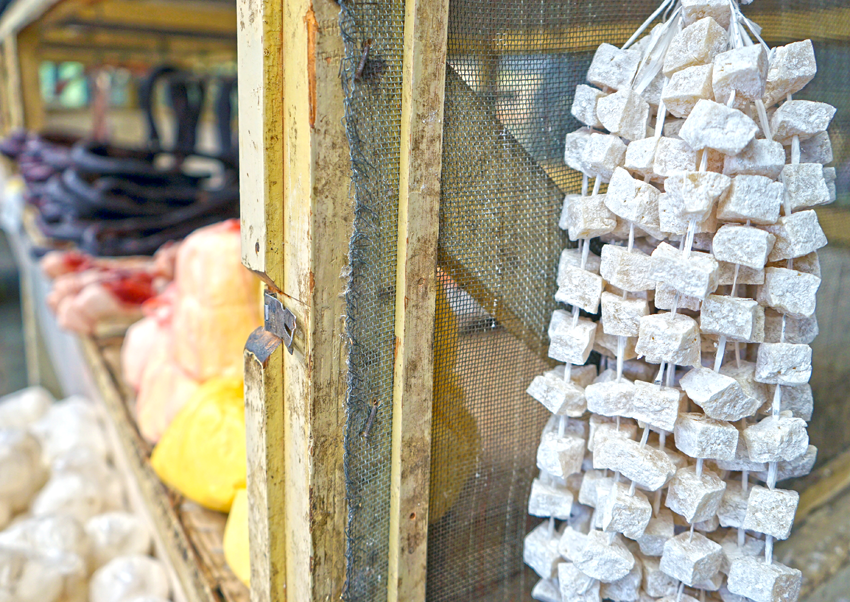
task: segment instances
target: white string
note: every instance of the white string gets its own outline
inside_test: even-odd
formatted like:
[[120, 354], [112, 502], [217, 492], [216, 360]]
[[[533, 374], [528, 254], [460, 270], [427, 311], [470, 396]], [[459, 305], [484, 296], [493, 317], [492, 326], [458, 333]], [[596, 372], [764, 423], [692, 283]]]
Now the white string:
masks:
[[727, 341], [727, 337], [725, 335], [721, 335], [719, 339], [715, 357], [714, 368], [715, 373], [720, 371], [725, 354], [725, 350]]
[[770, 127], [769, 122], [766, 111], [765, 105], [761, 99], [757, 99], [755, 103], [759, 118], [765, 138], [769, 141], [773, 141], [772, 133]]
[[[584, 270], [586, 267], [589, 254], [589, 239], [581, 239], [579, 243], [580, 244], [581, 254], [580, 268]], [[580, 311], [578, 305], [573, 305], [572, 314], [572, 326], [574, 329], [577, 325], [580, 317]], [[564, 382], [570, 382], [571, 380], [573, 363], [566, 363], [564, 370]], [[599, 178], [596, 178], [593, 191], [598, 192]]]
[[633, 89], [640, 95], [654, 79], [662, 67], [667, 50], [675, 35], [680, 31], [681, 21], [680, 15], [682, 7], [678, 7], [671, 15], [669, 20], [653, 32], [645, 54], [636, 72], [636, 79], [633, 83]]
[[689, 222], [688, 228], [685, 241], [685, 245], [683, 251], [683, 255], [685, 259], [689, 258], [691, 253], [695, 236], [696, 224], [696, 217], [692, 217]]
[[760, 35], [762, 28], [757, 24], [748, 18], [740, 12], [740, 8], [736, 8], [735, 15], [737, 23], [743, 23], [756, 39], [764, 48], [769, 53], [771, 50], [767, 43], [762, 38]]
[[725, 30], [728, 35], [728, 45], [734, 47], [733, 41], [737, 40], [738, 21], [735, 17], [735, 7], [732, 2], [732, 0], [726, 0], [726, 2], [729, 6], [729, 29]]
[[[663, 98], [659, 103], [656, 122], [656, 126], [654, 136], [656, 140], [662, 137], [666, 116], [667, 109]], [[670, 79], [665, 77], [662, 89], [666, 86]]]
[[791, 152], [791, 161], [794, 166], [800, 163], [800, 155], [801, 153], [799, 136], [795, 135], [792, 139]]
[[[589, 241], [586, 239], [581, 239], [579, 243], [580, 244], [581, 256], [580, 268], [585, 269], [588, 257], [589, 249]], [[577, 305], [573, 305], [572, 314], [572, 328], [576, 327], [578, 323], [580, 315], [580, 310]], [[597, 186], [595, 183], [594, 190], [594, 194], [597, 190]], [[600, 181], [597, 177], [597, 183]]]
[[[696, 228], [696, 217], [693, 217], [689, 220], [687, 233], [684, 239], [680, 242], [680, 246], [684, 259], [688, 259], [690, 255]], [[676, 316], [681, 298], [681, 293], [677, 289], [671, 311], [671, 316]], [[663, 375], [664, 363], [662, 363], [661, 372], [659, 375], [659, 381], [661, 378], [661, 373]], [[705, 156], [707, 149], [703, 151]]]
[[621, 382], [623, 371], [624, 358], [626, 341], [626, 337], [622, 335], [618, 335], [617, 347], [616, 370], [617, 377], [616, 380], [618, 383]]
[[627, 49], [630, 45], [636, 41], [639, 37], [647, 28], [669, 5], [676, 0], [664, 0], [661, 4], [650, 16], [634, 33], [622, 47], [623, 50]]
[[[741, 486], [742, 493], [746, 498], [748, 489], [749, 471], [746, 469], [742, 469]], [[745, 545], [746, 537], [746, 531], [743, 527], [739, 527], [737, 531], [737, 539], [738, 547], [741, 548]], [[747, 422], [746, 418], [741, 418], [741, 431], [745, 430], [747, 426]]]
[[778, 417], [780, 412], [781, 406], [781, 384], [776, 387], [772, 404], [772, 417]]
[[735, 267], [733, 277], [732, 289], [731, 296], [736, 298], [737, 294], [737, 288], [740, 266], [740, 264], [735, 264]]
[[653, 382], [660, 385], [663, 382], [665, 366], [666, 366], [666, 362], [661, 361], [660, 365], [660, 369]]
[[663, 21], [666, 22], [669, 20], [671, 11], [674, 9], [673, 5], [670, 5], [665, 12], [662, 18]]
[[680, 301], [681, 293], [677, 290], [674, 300], [673, 306], [671, 310], [671, 316], [676, 316]]

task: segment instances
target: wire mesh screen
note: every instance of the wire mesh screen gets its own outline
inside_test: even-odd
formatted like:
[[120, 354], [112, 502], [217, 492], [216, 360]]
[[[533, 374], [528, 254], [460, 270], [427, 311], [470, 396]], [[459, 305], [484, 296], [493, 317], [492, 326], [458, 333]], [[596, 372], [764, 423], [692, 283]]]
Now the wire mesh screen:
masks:
[[[427, 597], [432, 602], [529, 600], [536, 577], [522, 562], [522, 539], [531, 526], [526, 511], [540, 433], [549, 413], [524, 392], [530, 381], [548, 367], [546, 330], [553, 309], [558, 256], [568, 242], [556, 224], [565, 192], [578, 192], [580, 178], [563, 163], [564, 136], [580, 126], [569, 113], [575, 87], [582, 82], [594, 51], [601, 42], [621, 45], [658, 4], [657, 0], [450, 0], [439, 240], [439, 278], [435, 332], [435, 370]], [[404, 3], [343, 3], [341, 22], [346, 48], [341, 74], [346, 92], [346, 126], [351, 146], [356, 217], [352, 239], [347, 321], [351, 347], [345, 463], [349, 509], [346, 599], [372, 602], [386, 599], [393, 345]], [[814, 344], [815, 415], [810, 433], [821, 463], [848, 447], [850, 412], [841, 386], [850, 376], [850, 331], [845, 324], [850, 296], [850, 74], [850, 10], [843, 1], [757, 0], [744, 11], [764, 28], [764, 37], [771, 46], [812, 37], [820, 67], [817, 78], [797, 97], [825, 101], [839, 108], [830, 130], [837, 171], [837, 203], [818, 211], [831, 246], [820, 253], [823, 278], [818, 309], [821, 334]]]
[[[819, 448], [817, 465], [822, 465], [850, 446], [850, 407], [847, 403], [846, 384], [850, 378], [850, 79], [850, 11], [846, 2], [814, 3], [785, 1], [779, 5], [785, 10], [772, 13], [779, 23], [780, 36], [767, 40], [771, 45], [786, 43], [800, 37], [794, 34], [807, 16], [819, 31], [843, 32], [840, 39], [830, 38], [814, 40], [819, 72], [814, 80], [794, 97], [830, 103], [838, 109], [829, 130], [835, 160], [830, 164], [836, 167], [836, 203], [818, 209], [818, 216], [830, 244], [819, 252], [822, 282], [819, 290], [817, 312], [820, 333], [813, 343], [813, 370], [811, 382], [815, 399], [814, 411], [809, 430], [811, 442]], [[762, 15], [753, 11], [756, 21]], [[770, 18], [766, 14], [762, 21], [768, 22]]]
[[340, 69], [345, 97], [345, 123], [350, 145], [355, 209], [354, 230], [350, 244], [351, 275], [346, 296], [347, 307], [346, 326], [350, 341], [344, 465], [348, 506], [346, 600], [379, 601], [386, 599], [389, 521], [395, 289], [398, 222], [399, 163], [404, 6], [403, 1], [343, 5], [340, 20], [346, 54]]
[[[569, 113], [574, 89], [582, 81], [597, 44], [620, 37], [624, 19], [621, 2], [544, 2], [456, 0], [450, 4], [444, 140], [439, 251], [441, 275], [449, 291], [450, 307], [438, 306], [436, 348], [457, 337], [456, 379], [461, 383], [462, 395], [446, 395], [447, 382], [435, 382], [435, 404], [462, 404], [475, 420], [479, 444], [475, 452], [449, 456], [455, 474], [467, 477], [451, 509], [429, 528], [428, 599], [442, 602], [466, 600], [527, 600], [537, 577], [522, 564], [522, 541], [530, 526], [526, 509], [540, 433], [549, 413], [524, 393], [530, 381], [548, 367], [546, 331], [552, 311], [557, 308], [554, 298], [558, 256], [569, 243], [557, 224], [565, 191], [579, 188], [581, 177], [563, 164], [565, 134], [580, 126]], [[449, 421], [433, 421], [432, 479], [444, 469], [440, 452], [457, 428]], [[439, 326], [450, 323], [441, 314], [454, 311], [459, 317], [459, 336]], [[652, 12], [652, 2], [631, 3], [634, 17]]]

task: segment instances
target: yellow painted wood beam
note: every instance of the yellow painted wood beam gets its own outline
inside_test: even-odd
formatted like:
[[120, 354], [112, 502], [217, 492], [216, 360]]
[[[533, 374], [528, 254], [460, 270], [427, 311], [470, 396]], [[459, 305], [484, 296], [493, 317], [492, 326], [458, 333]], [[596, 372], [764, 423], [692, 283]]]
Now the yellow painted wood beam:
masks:
[[104, 47], [90, 48], [74, 45], [43, 45], [39, 48], [41, 59], [45, 61], [63, 62], [64, 61], [79, 62], [87, 66], [94, 65], [125, 67], [135, 71], [147, 69], [157, 64], [166, 63], [185, 69], [203, 69], [226, 62], [235, 61], [235, 52], [231, 50], [211, 49], [203, 53], [193, 54], [171, 48], [153, 55], [150, 50], [125, 47]]
[[44, 112], [39, 75], [39, 69], [41, 62], [38, 33], [34, 26], [30, 26], [19, 33], [17, 41], [18, 66], [21, 90], [21, 99], [23, 103], [24, 123], [27, 129], [40, 132], [44, 125]]
[[436, 288], [440, 285], [436, 276], [447, 42], [448, 1], [407, 0], [405, 4], [404, 53], [402, 70], [399, 195], [395, 308], [395, 353], [392, 423], [390, 518], [388, 576], [388, 602], [425, 601], [431, 446], [431, 428], [434, 376], [434, 353], [433, 349]]
[[281, 340], [259, 327], [250, 337], [246, 345], [244, 355], [245, 364], [246, 442], [248, 452], [247, 491], [249, 498], [249, 529], [251, 598], [255, 602], [281, 601], [286, 599], [285, 514], [286, 500], [285, 483], [285, 464], [280, 435], [285, 429], [283, 394], [283, 357], [286, 352]]
[[343, 125], [344, 99], [339, 72], [343, 43], [339, 25], [339, 5], [333, 0], [284, 0], [281, 38], [283, 47], [282, 136], [283, 166], [282, 212], [283, 218], [283, 266], [280, 299], [296, 316], [298, 325], [294, 353], [284, 357], [284, 405], [288, 421], [283, 435], [286, 466], [286, 594], [293, 601], [339, 600], [345, 583], [347, 509], [343, 463], [347, 349], [344, 335], [345, 289], [353, 211], [350, 195], [350, 165], [348, 144]]
[[[263, 563], [262, 583], [251, 583], [255, 601], [320, 601], [340, 599], [345, 579], [345, 522], [347, 514], [343, 468], [343, 454], [346, 346], [344, 339], [344, 287], [353, 212], [349, 196], [349, 150], [342, 122], [344, 105], [338, 62], [343, 54], [338, 5], [332, 0], [239, 0], [240, 102], [243, 262], [262, 276], [277, 298], [297, 319], [292, 354], [282, 353], [280, 373], [263, 375], [280, 383], [282, 394], [246, 387], [248, 408], [260, 408], [269, 417], [274, 404], [281, 404], [283, 418], [276, 427], [269, 418], [264, 435], [266, 454], [280, 454], [280, 469], [267, 468], [262, 492], [249, 490], [249, 508], [255, 518], [251, 531], [252, 557]], [[265, 520], [267, 534], [275, 530], [278, 537], [265, 546], [262, 529]], [[264, 507], [277, 509], [274, 517], [261, 515]]]
[[4, 12], [0, 18], [0, 39], [5, 39], [16, 34], [29, 25], [41, 17], [49, 10], [59, 3], [62, 0], [15, 0]]
[[7, 95], [4, 99], [7, 105], [9, 120], [8, 126], [10, 129], [23, 128], [25, 124], [24, 111], [24, 104], [21, 86], [18, 58], [17, 36], [8, 36], [2, 40], [4, 51], [4, 62], [6, 81], [6, 89]]
[[129, 53], [141, 54], [148, 53], [147, 63], [156, 63], [168, 55], [201, 56], [210, 53], [228, 53], [234, 60], [236, 56], [236, 39], [229, 40], [214, 38], [201, 38], [174, 36], [165, 34], [126, 32], [122, 31], [90, 29], [81, 31], [74, 28], [54, 27], [41, 32], [39, 45], [51, 48], [57, 54], [61, 49], [90, 51], [94, 55], [101, 49], [115, 53], [125, 49]]
[[101, 24], [123, 25], [129, 27], [166, 32], [174, 30], [183, 30], [227, 36], [235, 36], [237, 23], [235, 5], [194, 0], [16, 0], [4, 13], [0, 21], [0, 38], [15, 34], [35, 22], [45, 25], [53, 25], [71, 19], [94, 26]]
[[[592, 52], [603, 42], [621, 46], [641, 24], [640, 18], [613, 23], [607, 23], [604, 28], [588, 24], [575, 25], [567, 28], [538, 28], [506, 29], [489, 38], [471, 34], [468, 38], [454, 35], [449, 47], [449, 55], [457, 54], [491, 52], [497, 54], [555, 53], [574, 52]], [[814, 12], [798, 10], [778, 11], [744, 11], [749, 17], [763, 28], [762, 37], [769, 43], [778, 43], [809, 38], [816, 41], [850, 41], [850, 7], [838, 7]]]
[[238, 114], [240, 134], [239, 138], [242, 256], [243, 264], [261, 277], [271, 289], [279, 291], [283, 288], [283, 112], [283, 48], [281, 36], [282, 20], [282, 0], [264, 0], [260, 2], [239, 0], [238, 58], [239, 86]]

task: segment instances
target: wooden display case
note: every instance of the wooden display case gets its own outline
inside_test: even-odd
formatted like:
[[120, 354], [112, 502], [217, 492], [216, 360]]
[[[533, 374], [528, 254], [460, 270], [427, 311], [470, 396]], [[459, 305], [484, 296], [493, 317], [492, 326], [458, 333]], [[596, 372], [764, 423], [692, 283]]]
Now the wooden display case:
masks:
[[42, 61], [75, 61], [87, 66], [126, 66], [137, 68], [166, 62], [179, 67], [196, 67], [235, 60], [236, 42], [236, 13], [234, 1], [220, 0], [15, 0], [0, 17], [0, 93], [3, 97], [0, 127], [3, 131], [23, 127], [38, 131], [46, 124], [45, 111], [40, 95], [39, 66]]
[[[343, 95], [338, 74], [343, 53], [337, 4], [329, 0], [239, 0], [239, 29], [240, 141], [244, 171], [242, 179], [243, 263], [264, 279], [271, 294], [294, 315], [297, 326], [291, 355], [276, 335], [260, 329], [249, 341], [245, 353], [251, 513], [252, 595], [253, 600], [339, 600], [345, 581], [344, 487], [342, 482], [345, 358], [342, 297], [352, 219], [347, 144], [342, 127]], [[433, 333], [437, 231], [439, 206], [448, 1], [405, 1], [404, 62], [401, 104], [401, 145], [395, 339], [388, 600], [425, 600], [432, 360], [429, 354]], [[825, 535], [828, 525], [850, 502], [850, 453], [844, 452], [796, 486], [803, 491], [795, 534], [777, 547], [777, 558], [805, 569], [804, 594], [814, 601], [832, 586], [831, 578], [850, 580], [844, 536], [830, 534], [831, 550], [811, 544]], [[847, 40], [847, 33], [835, 25], [847, 17], [847, 8], [829, 8], [834, 19], [828, 26], [804, 10], [780, 13], [754, 5], [751, 17], [764, 25], [764, 37], [773, 40]], [[533, 47], [522, 33], [505, 32], [489, 50], [499, 55], [551, 51]], [[833, 242], [846, 245], [846, 212], [824, 209]], [[637, 20], [606, 27], [607, 43], [622, 44], [641, 22]], [[584, 35], [573, 50], [587, 52], [603, 41]], [[816, 548], [831, 560], [817, 565]], [[548, 40], [547, 47], [563, 47]]]

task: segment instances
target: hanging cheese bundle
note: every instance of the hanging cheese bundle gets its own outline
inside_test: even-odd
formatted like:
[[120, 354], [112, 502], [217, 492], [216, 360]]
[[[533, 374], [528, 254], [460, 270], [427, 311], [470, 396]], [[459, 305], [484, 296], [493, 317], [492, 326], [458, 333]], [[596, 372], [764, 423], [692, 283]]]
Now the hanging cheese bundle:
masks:
[[[579, 246], [563, 252], [558, 270], [556, 299], [572, 309], [554, 311], [549, 328], [550, 357], [564, 364], [531, 381], [527, 393], [553, 413], [536, 452], [540, 475], [532, 484], [528, 513], [546, 519], [525, 537], [524, 560], [541, 578], [534, 591], [534, 599], [567, 602], [626, 601], [660, 599], [691, 602], [715, 591], [724, 601], [793, 602], [799, 595], [802, 573], [773, 560], [773, 541], [789, 536], [799, 494], [776, 487], [778, 482], [808, 473], [817, 455], [805, 430], [812, 411], [810, 343], [816, 334], [815, 297], [821, 279], [816, 251], [827, 243], [813, 208], [835, 200], [834, 171], [827, 127], [836, 109], [823, 103], [792, 99], [817, 73], [811, 40], [771, 49], [759, 38], [760, 31], [731, 0], [667, 0], [621, 49], [602, 43], [573, 99], [572, 114], [586, 126], [566, 136], [565, 162], [583, 174], [582, 193], [566, 196], [560, 225]], [[603, 357], [599, 367], [584, 365], [593, 349]], [[589, 251], [593, 237], [602, 244], [599, 257]], [[663, 12], [665, 20], [640, 37]]]

